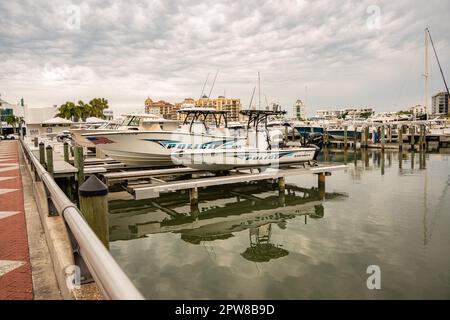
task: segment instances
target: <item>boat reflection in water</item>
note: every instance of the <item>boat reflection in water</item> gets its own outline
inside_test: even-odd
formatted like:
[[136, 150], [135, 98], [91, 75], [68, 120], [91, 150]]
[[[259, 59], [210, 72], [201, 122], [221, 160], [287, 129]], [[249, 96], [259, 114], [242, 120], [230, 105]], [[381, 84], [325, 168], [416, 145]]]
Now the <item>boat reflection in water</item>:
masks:
[[110, 241], [126, 240], [144, 237], [151, 234], [164, 233], [169, 232], [179, 234], [181, 239], [188, 243], [196, 245], [206, 242], [231, 238], [234, 233], [241, 232], [248, 230], [249, 234], [250, 246], [240, 255], [247, 260], [257, 262], [264, 262], [285, 256], [290, 253], [279, 245], [271, 243], [271, 236], [273, 225], [277, 225], [281, 229], [285, 229], [288, 220], [303, 216], [306, 224], [308, 218], [319, 219], [324, 217], [323, 201], [347, 197], [342, 193], [326, 193], [316, 188], [303, 188], [287, 184], [285, 192], [280, 194], [277, 183], [258, 182], [232, 188], [224, 186], [202, 190], [202, 200], [197, 208], [191, 208], [187, 203], [187, 196], [179, 193], [160, 197], [157, 201], [110, 201]]

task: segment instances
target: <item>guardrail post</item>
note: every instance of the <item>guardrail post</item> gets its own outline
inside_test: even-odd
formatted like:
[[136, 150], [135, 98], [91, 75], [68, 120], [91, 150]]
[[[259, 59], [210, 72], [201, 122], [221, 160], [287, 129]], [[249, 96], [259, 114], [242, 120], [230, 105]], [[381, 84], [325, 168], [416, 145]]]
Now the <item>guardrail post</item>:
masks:
[[53, 159], [53, 151], [51, 146], [49, 144], [46, 148], [46, 162], [47, 170], [49, 173], [49, 174], [53, 176], [54, 172]]
[[77, 175], [78, 187], [79, 187], [83, 184], [85, 179], [84, 172], [84, 161], [83, 148], [80, 146], [75, 146], [74, 149], [74, 164], [75, 166], [78, 170]]
[[39, 144], [39, 160], [41, 165], [45, 166], [45, 144], [41, 141]]
[[64, 157], [64, 161], [68, 163], [69, 163], [69, 146], [67, 142], [64, 142], [63, 147]]
[[107, 186], [94, 175], [92, 175], [81, 185], [78, 192], [79, 196], [80, 210], [90, 227], [105, 246], [107, 248], [109, 248], [109, 234], [108, 211], [108, 202], [107, 198], [108, 190]]

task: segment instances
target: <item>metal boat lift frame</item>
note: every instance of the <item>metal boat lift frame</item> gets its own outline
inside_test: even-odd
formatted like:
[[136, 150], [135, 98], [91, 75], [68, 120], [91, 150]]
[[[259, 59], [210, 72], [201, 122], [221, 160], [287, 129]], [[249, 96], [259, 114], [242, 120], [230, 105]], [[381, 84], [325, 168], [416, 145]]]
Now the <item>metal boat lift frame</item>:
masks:
[[[328, 163], [320, 163], [313, 166], [307, 165], [293, 165], [277, 168], [267, 168], [263, 171], [255, 173], [254, 170], [259, 168], [248, 168], [231, 170], [228, 175], [220, 176], [204, 176], [193, 179], [192, 175], [203, 175], [208, 173], [205, 171], [201, 171], [188, 168], [179, 168], [117, 172], [102, 174], [103, 179], [108, 185], [117, 182], [144, 179], [148, 179], [151, 183], [141, 184], [127, 185], [126, 190], [135, 197], [134, 199], [139, 200], [159, 197], [160, 193], [172, 192], [182, 190], [190, 190], [190, 203], [195, 206], [198, 202], [198, 192], [199, 188], [203, 188], [220, 185], [244, 183], [253, 181], [268, 180], [278, 180], [280, 193], [285, 191], [285, 176], [309, 174], [317, 174], [319, 188], [325, 188], [325, 176], [329, 176], [332, 172], [346, 169], [347, 165]], [[189, 179], [170, 181], [162, 180], [166, 176], [182, 176], [189, 175]]]

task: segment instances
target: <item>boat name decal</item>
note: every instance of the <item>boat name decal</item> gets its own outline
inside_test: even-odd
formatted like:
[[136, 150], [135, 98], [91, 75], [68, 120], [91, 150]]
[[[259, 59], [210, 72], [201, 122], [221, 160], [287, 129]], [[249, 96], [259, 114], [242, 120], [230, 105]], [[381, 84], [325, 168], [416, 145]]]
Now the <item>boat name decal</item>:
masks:
[[149, 141], [157, 143], [163, 147], [167, 149], [215, 149], [219, 147], [224, 148], [231, 148], [236, 146], [237, 141], [234, 139], [227, 139], [212, 141], [205, 143], [194, 144], [188, 143], [184, 143], [180, 141], [172, 140], [145, 139], [141, 140]]

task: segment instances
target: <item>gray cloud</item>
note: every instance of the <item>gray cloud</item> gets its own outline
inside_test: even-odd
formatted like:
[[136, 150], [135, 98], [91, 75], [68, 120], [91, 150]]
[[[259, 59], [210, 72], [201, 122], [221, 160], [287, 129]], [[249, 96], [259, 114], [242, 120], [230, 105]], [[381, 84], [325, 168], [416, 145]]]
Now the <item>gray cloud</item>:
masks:
[[[301, 0], [265, 1], [110, 1], [106, 0], [92, 1], [12, 1], [0, 0], [0, 91], [5, 99], [14, 101], [23, 96], [30, 105], [39, 106], [58, 104], [71, 99], [88, 99], [94, 96], [106, 96], [113, 107], [140, 107], [148, 94], [153, 98], [177, 101], [189, 96], [198, 97], [207, 74], [220, 70], [213, 94], [240, 97], [247, 106], [259, 70], [262, 76], [262, 93], [270, 101], [278, 101], [290, 111], [292, 103], [299, 97], [304, 99], [305, 86], [308, 86], [308, 100], [311, 114], [317, 108], [357, 105], [371, 105], [380, 110], [388, 110], [422, 102], [423, 28], [430, 25], [444, 69], [448, 71], [450, 53], [448, 38], [450, 23], [447, 16], [450, 6], [448, 1], [306, 1]], [[430, 60], [432, 67], [432, 91], [441, 90], [442, 84], [434, 60]], [[367, 9], [373, 4], [381, 9], [379, 29], [370, 27], [374, 12]], [[75, 23], [73, 8], [80, 10], [79, 29]]]

